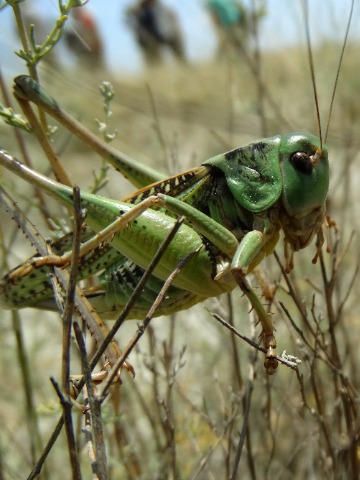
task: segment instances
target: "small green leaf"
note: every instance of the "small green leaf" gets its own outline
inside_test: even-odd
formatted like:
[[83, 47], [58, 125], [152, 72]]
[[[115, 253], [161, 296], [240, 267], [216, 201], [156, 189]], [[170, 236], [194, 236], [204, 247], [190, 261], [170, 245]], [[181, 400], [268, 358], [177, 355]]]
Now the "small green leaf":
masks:
[[7, 108], [0, 104], [0, 117], [4, 118], [5, 123], [6, 123], [11, 126], [18, 128], [20, 128], [28, 132], [32, 132], [32, 129], [28, 121], [25, 119], [19, 114], [15, 114], [11, 108]]

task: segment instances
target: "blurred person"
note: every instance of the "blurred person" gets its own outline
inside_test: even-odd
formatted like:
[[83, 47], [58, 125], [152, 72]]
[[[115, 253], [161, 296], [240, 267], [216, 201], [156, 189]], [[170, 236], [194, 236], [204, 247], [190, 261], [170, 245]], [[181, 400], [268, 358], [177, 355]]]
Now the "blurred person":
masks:
[[178, 60], [183, 61], [185, 60], [182, 36], [177, 17], [174, 11], [169, 7], [164, 5], [158, 0], [139, 0], [136, 5], [129, 7], [126, 12], [129, 25], [130, 25], [142, 52], [145, 61], [148, 65], [159, 63], [163, 60], [163, 54], [165, 49], [170, 50]]
[[242, 4], [235, 0], [207, 0], [207, 6], [210, 11], [211, 15], [215, 24], [221, 28], [231, 28], [235, 26], [239, 26], [241, 27], [245, 25], [245, 16], [246, 12]]
[[102, 68], [104, 67], [104, 54], [103, 43], [97, 27], [95, 19], [91, 12], [83, 6], [73, 9], [70, 18], [70, 25], [67, 25], [64, 32], [64, 39], [68, 47], [75, 56], [77, 61], [81, 66], [89, 68], [89, 67]]
[[263, 5], [255, 12], [249, 12], [239, 0], [206, 0], [206, 6], [212, 18], [214, 24], [216, 28], [219, 39], [219, 54], [223, 53], [223, 49], [229, 45], [239, 47], [243, 50], [247, 49], [249, 41], [254, 32], [254, 23], [263, 16], [265, 15], [265, 9]]

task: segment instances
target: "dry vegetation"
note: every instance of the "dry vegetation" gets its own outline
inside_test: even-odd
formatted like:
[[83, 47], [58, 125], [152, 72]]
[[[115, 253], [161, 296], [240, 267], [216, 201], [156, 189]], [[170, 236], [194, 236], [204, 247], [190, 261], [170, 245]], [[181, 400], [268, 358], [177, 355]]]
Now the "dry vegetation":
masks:
[[[358, 45], [349, 45], [344, 61], [327, 142], [330, 154], [331, 174], [329, 213], [338, 226], [329, 230], [331, 253], [324, 253], [315, 266], [311, 263], [315, 250], [314, 244], [295, 256], [295, 270], [286, 277], [282, 272], [282, 247], [261, 265], [266, 287], [276, 286], [276, 294], [271, 305], [279, 350], [302, 359], [297, 372], [281, 365], [273, 377], [266, 376], [262, 355], [217, 323], [202, 304], [174, 317], [153, 319], [128, 359], [137, 371], [135, 379], [123, 371], [122, 384], [115, 384], [100, 409], [107, 463], [97, 478], [158, 479], [302, 479], [306, 478], [357, 479], [360, 471], [358, 449], [360, 428], [359, 407], [359, 311], [357, 299], [359, 243], [358, 188], [358, 136], [360, 100], [357, 73]], [[109, 129], [118, 131], [113, 145], [131, 156], [172, 174], [199, 164], [208, 157], [262, 136], [291, 131], [317, 132], [307, 54], [300, 48], [262, 56], [262, 77], [266, 89], [262, 116], [256, 86], [259, 76], [255, 77], [239, 52], [205, 65], [162, 67], [135, 78], [120, 79], [98, 72], [91, 81], [87, 72], [53, 70], [43, 62], [39, 70], [42, 81], [65, 108], [95, 131], [94, 118], [103, 119], [102, 100], [97, 87], [99, 80], [112, 80], [115, 92]], [[62, 328], [59, 315], [27, 309], [16, 312], [1, 311], [0, 478], [27, 478], [52, 433], [63, 411], [49, 377], [61, 382]], [[100, 171], [100, 159], [60, 127], [54, 138], [54, 146], [73, 181], [86, 190], [93, 184], [93, 170]], [[239, 291], [228, 297], [206, 302], [206, 307], [234, 324], [240, 332], [256, 341], [260, 330]], [[322, 119], [326, 121], [341, 45], [328, 44], [317, 49], [314, 54]], [[1, 212], [1, 240], [4, 270], [24, 260], [33, 250], [11, 219]], [[2, 182], [46, 238], [51, 235], [29, 186], [2, 171]], [[94, 419], [73, 407], [72, 412], [76, 441], [77, 458], [84, 478], [91, 478], [90, 434]], [[67, 441], [64, 429], [52, 448], [39, 477], [55, 480], [72, 477]], [[120, 199], [132, 190], [121, 177], [111, 173], [101, 194]], [[49, 172], [44, 158], [34, 138], [25, 133], [23, 137], [37, 171]], [[22, 158], [11, 127], [0, 123], [0, 146]], [[138, 328], [136, 322], [126, 322], [115, 337], [123, 349]], [[71, 350], [71, 373], [81, 372], [75, 340]], [[63, 219], [66, 213], [51, 201], [52, 218]], [[10, 79], [5, 82], [8, 93], [12, 91]], [[89, 352], [95, 346], [88, 342]]]

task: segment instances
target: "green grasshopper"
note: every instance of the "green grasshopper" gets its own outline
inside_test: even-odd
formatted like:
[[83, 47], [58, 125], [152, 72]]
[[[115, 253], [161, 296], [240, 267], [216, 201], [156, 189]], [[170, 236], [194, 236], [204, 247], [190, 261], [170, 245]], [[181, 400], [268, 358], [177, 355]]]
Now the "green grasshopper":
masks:
[[[93, 232], [101, 232], [110, 225], [114, 225], [106, 244], [102, 243], [82, 257], [79, 268], [80, 279], [97, 274], [100, 286], [95, 290], [84, 292], [98, 313], [105, 317], [115, 317], [125, 304], [158, 248], [173, 226], [176, 216], [184, 216], [185, 220], [146, 285], [131, 314], [132, 319], [144, 317], [165, 280], [181, 261], [191, 253], [197, 252], [176, 278], [157, 312], [161, 315], [185, 309], [208, 298], [232, 291], [238, 284], [249, 300], [261, 321], [263, 342], [267, 352], [265, 365], [270, 374], [277, 368], [276, 345], [272, 323], [267, 312], [245, 278], [265, 257], [273, 252], [281, 230], [284, 234], [287, 268], [291, 270], [293, 253], [307, 246], [317, 234], [319, 239], [318, 252], [323, 243], [322, 227], [325, 217], [325, 204], [329, 182], [329, 169], [327, 149], [314, 135], [294, 133], [262, 139], [207, 160], [201, 166], [169, 178], [161, 179], [158, 173], [125, 156], [99, 140], [63, 111], [55, 100], [51, 97], [31, 77], [21, 76], [15, 79], [15, 95], [22, 103], [31, 100], [66, 126], [71, 125], [73, 132], [88, 143], [136, 186], [142, 188], [121, 201], [81, 192], [82, 207], [86, 210], [86, 223]], [[51, 260], [37, 255], [5, 275], [0, 284], [0, 305], [8, 310], [29, 307], [54, 309], [53, 293], [49, 279]], [[33, 171], [5, 152], [0, 150], [0, 163], [7, 168], [68, 206], [73, 204], [73, 189]], [[68, 250], [71, 236], [66, 236], [53, 244], [54, 253], [60, 254]], [[82, 240], [87, 241], [92, 235], [87, 229]]]

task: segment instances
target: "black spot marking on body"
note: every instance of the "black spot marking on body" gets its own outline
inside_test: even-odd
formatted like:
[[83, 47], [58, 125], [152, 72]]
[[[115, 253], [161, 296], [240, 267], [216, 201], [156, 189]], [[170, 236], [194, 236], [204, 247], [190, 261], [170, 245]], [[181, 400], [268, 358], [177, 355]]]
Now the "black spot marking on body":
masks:
[[252, 152], [253, 150], [254, 154], [256, 152], [261, 152], [267, 148], [268, 146], [268, 144], [264, 142], [256, 142], [249, 145], [249, 146]]

